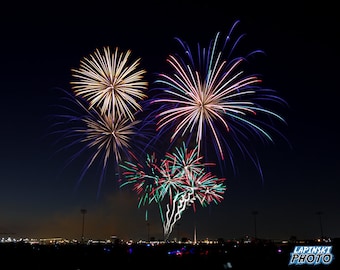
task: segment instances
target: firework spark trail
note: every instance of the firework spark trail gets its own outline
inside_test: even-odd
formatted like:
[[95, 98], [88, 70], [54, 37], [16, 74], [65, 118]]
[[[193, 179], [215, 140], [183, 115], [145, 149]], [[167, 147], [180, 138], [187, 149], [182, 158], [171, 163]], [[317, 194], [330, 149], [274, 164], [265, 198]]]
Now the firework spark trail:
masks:
[[199, 156], [198, 153], [198, 146], [197, 146], [193, 149], [189, 151], [186, 147], [184, 143], [182, 143], [182, 147], [176, 147], [175, 151], [173, 153], [169, 153], [169, 152], [165, 154], [166, 159], [172, 163], [172, 169], [179, 173], [179, 174], [174, 177], [179, 178], [185, 175], [199, 174], [204, 168], [206, 166], [212, 166], [215, 164], [209, 163], [204, 163], [202, 162], [203, 156]]
[[155, 153], [149, 155], [148, 153], [145, 162], [139, 162], [137, 158], [133, 156], [136, 163], [126, 160], [120, 164], [120, 167], [124, 169], [123, 175], [124, 177], [124, 183], [121, 178], [121, 183], [120, 187], [133, 184], [133, 190], [137, 192], [139, 199], [138, 207], [144, 206], [144, 205], [152, 203], [154, 201], [159, 202], [160, 196], [155, 188], [158, 186], [160, 180], [159, 171], [160, 170], [157, 164], [157, 159]]
[[161, 200], [163, 200], [164, 199], [167, 194], [168, 196], [170, 201], [172, 201], [173, 197], [180, 192], [183, 191], [183, 186], [185, 185], [185, 181], [184, 172], [180, 171], [178, 171], [175, 167], [172, 161], [167, 159], [163, 160], [161, 165], [159, 168], [159, 173], [160, 177], [156, 188], [157, 194], [159, 194]]
[[178, 194], [173, 202], [167, 204], [166, 207], [166, 219], [163, 223], [163, 224], [164, 237], [166, 241], [170, 236], [177, 221], [181, 218], [183, 213], [187, 208], [187, 207], [191, 205], [195, 199], [192, 192], [188, 191], [182, 194]]
[[[170, 55], [167, 60], [172, 71], [170, 75], [161, 72], [156, 82], [159, 85], [152, 89], [156, 94], [150, 103], [159, 105], [155, 118], [157, 119], [157, 131], [162, 133], [171, 131], [170, 144], [186, 136], [188, 145], [192, 143], [197, 144], [199, 149], [199, 155], [209, 144], [213, 144], [220, 161], [233, 157], [232, 149], [236, 146], [232, 146], [232, 142], [244, 153], [248, 153], [251, 159], [255, 160], [256, 153], [252, 154], [247, 148], [250, 137], [259, 137], [262, 141], [274, 142], [272, 132], [279, 132], [262, 118], [269, 119], [271, 124], [274, 119], [285, 124], [285, 120], [277, 113], [270, 109], [269, 105], [279, 103], [286, 106], [285, 101], [279, 97], [275, 91], [261, 88], [262, 79], [255, 75], [247, 75], [242, 67], [246, 62], [246, 58], [238, 57], [230, 60], [224, 58], [226, 45], [231, 41], [229, 34], [221, 50], [219, 46], [220, 33], [217, 33], [214, 40], [212, 40], [207, 50], [203, 49], [197, 51], [198, 59], [196, 64], [195, 57], [186, 43], [177, 38], [184, 50], [188, 61], [178, 55]], [[208, 158], [208, 152], [203, 153]], [[234, 29], [237, 23], [231, 28]]]
[[[212, 202], [216, 203], [220, 203], [223, 199], [223, 195], [226, 189], [224, 184], [225, 178], [219, 178], [214, 175], [210, 172], [205, 172], [207, 173], [202, 173], [194, 176], [194, 178], [188, 178], [188, 188], [193, 191], [195, 198], [197, 198], [202, 206], [206, 206]], [[194, 209], [195, 211], [195, 206]]]

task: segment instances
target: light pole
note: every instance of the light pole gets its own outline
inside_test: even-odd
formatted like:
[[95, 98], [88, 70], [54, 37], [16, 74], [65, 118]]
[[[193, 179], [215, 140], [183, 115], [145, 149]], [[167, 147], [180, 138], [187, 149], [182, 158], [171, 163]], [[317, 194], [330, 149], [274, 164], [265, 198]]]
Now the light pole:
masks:
[[177, 242], [180, 242], [180, 223], [177, 223]]
[[87, 210], [85, 209], [81, 209], [82, 217], [82, 230], [81, 239], [81, 243], [84, 243], [84, 227], [85, 219], [85, 215], [87, 212]]
[[147, 241], [150, 242], [150, 224], [151, 223], [147, 222]]
[[320, 231], [321, 233], [321, 239], [323, 239], [323, 235], [324, 237], [323, 233], [322, 218], [323, 212], [321, 211], [319, 211], [315, 213], [319, 216]]
[[259, 212], [255, 210], [255, 211], [252, 212], [252, 213], [254, 216], [254, 237], [256, 241], [257, 238], [257, 226], [256, 217], [258, 213]]

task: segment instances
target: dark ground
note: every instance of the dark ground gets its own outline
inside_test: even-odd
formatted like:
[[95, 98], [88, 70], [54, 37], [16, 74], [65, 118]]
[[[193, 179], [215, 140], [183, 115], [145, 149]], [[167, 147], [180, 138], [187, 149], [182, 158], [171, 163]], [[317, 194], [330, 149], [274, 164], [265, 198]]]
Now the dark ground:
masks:
[[279, 270], [284, 269], [293, 270], [298, 269], [302, 270], [306, 269], [317, 270], [321, 269], [330, 270], [340, 269], [337, 260], [338, 246], [338, 242], [332, 243], [334, 259], [330, 265], [306, 266], [307, 265], [293, 266], [289, 266], [290, 252], [292, 252], [295, 245], [289, 244], [283, 245], [279, 245], [271, 243], [262, 243], [242, 245], [235, 247], [233, 243], [227, 243], [215, 245], [208, 245], [162, 244], [154, 246], [149, 246], [145, 244], [124, 245], [120, 244], [109, 244], [87, 245], [74, 244], [42, 245], [34, 245], [23, 243], [4, 243], [0, 244], [0, 255], [1, 265], [0, 269], [33, 269], [37, 270], [44, 269], [82, 270], [127, 269], [174, 269], [178, 270], [185, 269], [207, 269], [211, 270], [226, 269], [266, 269]]

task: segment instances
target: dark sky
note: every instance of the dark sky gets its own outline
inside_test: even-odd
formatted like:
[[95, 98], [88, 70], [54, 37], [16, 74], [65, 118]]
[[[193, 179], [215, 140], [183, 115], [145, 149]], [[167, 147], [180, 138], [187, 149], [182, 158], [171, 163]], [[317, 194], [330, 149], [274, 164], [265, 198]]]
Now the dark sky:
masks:
[[[73, 153], [55, 154], [56, 150], [51, 139], [45, 136], [50, 124], [47, 120], [51, 104], [59, 102], [52, 93], [54, 88], [70, 89], [71, 69], [78, 67], [81, 58], [104, 46], [118, 47], [123, 50], [132, 49], [133, 56], [142, 58], [141, 64], [150, 74], [162, 71], [167, 56], [176, 49], [174, 37], [179, 37], [194, 46], [198, 43], [206, 46], [218, 31], [226, 33], [236, 20], [240, 20], [238, 33], [246, 33], [245, 45], [249, 50], [260, 49], [266, 53], [266, 57], [260, 59], [258, 69], [263, 76], [265, 85], [276, 90], [290, 105], [284, 115], [288, 123], [285, 133], [291, 145], [281, 141], [269, 146], [257, 146], [264, 176], [264, 183], [249, 161], [239, 161], [239, 174], [226, 175], [227, 191], [221, 204], [198, 208], [194, 214], [191, 208], [186, 211], [180, 221], [179, 234], [191, 238], [196, 225], [198, 238], [240, 238], [246, 235], [254, 235], [254, 210], [258, 211], [257, 219], [257, 237], [276, 239], [286, 239], [293, 235], [300, 239], [319, 237], [321, 230], [317, 212], [322, 211], [322, 228], [325, 235], [332, 237], [340, 237], [340, 220], [339, 103], [339, 17], [332, 5], [266, 5], [256, 1], [250, 3], [208, 1], [202, 4], [177, 1], [141, 1], [137, 5], [126, 0], [121, 3], [96, 1], [89, 4], [73, 4], [49, 3], [45, 6], [16, 2], [3, 11], [0, 17], [1, 37], [0, 48], [1, 112], [0, 229], [0, 236], [29, 237], [63, 237], [79, 239], [81, 235], [82, 217], [80, 209], [87, 208], [85, 228], [86, 238], [109, 238], [112, 234], [125, 239], [131, 238], [136, 240], [147, 237], [147, 227], [144, 217], [144, 209], [137, 208], [137, 194], [116, 187], [112, 179], [106, 179], [99, 197], [97, 196], [98, 176], [86, 177], [78, 188], [74, 188], [80, 173], [81, 161], [71, 164], [65, 168], [65, 157]], [[157, 212], [151, 208], [150, 235], [162, 239], [162, 228]]]

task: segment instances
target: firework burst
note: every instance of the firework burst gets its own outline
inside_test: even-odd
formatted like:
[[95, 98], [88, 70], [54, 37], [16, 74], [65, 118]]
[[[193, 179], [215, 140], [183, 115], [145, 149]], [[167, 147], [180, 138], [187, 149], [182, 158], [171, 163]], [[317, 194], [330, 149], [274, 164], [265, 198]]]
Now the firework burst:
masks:
[[112, 167], [115, 174], [119, 174], [119, 163], [123, 160], [128, 160], [132, 158], [132, 150], [136, 153], [144, 153], [147, 144], [153, 136], [153, 132], [148, 129], [141, 120], [130, 121], [130, 119], [123, 116], [118, 116], [114, 118], [109, 114], [103, 114], [95, 107], [88, 108], [88, 103], [82, 98], [66, 91], [61, 90], [63, 95], [61, 99], [63, 105], [57, 107], [62, 109], [62, 114], [58, 110], [53, 117], [54, 124], [51, 127], [50, 135], [58, 136], [55, 145], [62, 145], [57, 152], [68, 151], [74, 151], [68, 158], [67, 165], [81, 157], [87, 157], [82, 170], [77, 185], [81, 182], [84, 177], [91, 167], [100, 167], [100, 178], [98, 191], [98, 195], [108, 167]]
[[[181, 217], [183, 213], [188, 207], [192, 206], [196, 212], [195, 201], [197, 198], [202, 206], [206, 206], [212, 202], [218, 203], [222, 201], [226, 188], [224, 184], [225, 178], [219, 178], [210, 172], [207, 171], [207, 167], [215, 165], [212, 163], [202, 163], [203, 157], [199, 156], [196, 147], [192, 150], [188, 150], [184, 142], [181, 147], [175, 149], [174, 153], [166, 153], [165, 157], [158, 164], [155, 154], [148, 155], [145, 163], [136, 162], [136, 163], [126, 161], [120, 166], [124, 169], [121, 187], [131, 184], [133, 185], [133, 190], [137, 191], [139, 198], [139, 202], [138, 207], [155, 202], [158, 204], [164, 232], [165, 239], [168, 239], [176, 223]], [[161, 206], [164, 201], [166, 201], [165, 205]]]
[[88, 100], [90, 104], [90, 108], [94, 106], [98, 108], [102, 114], [110, 114], [114, 116], [118, 115], [126, 117], [133, 121], [135, 112], [142, 110], [142, 106], [137, 102], [143, 100], [148, 96], [144, 93], [149, 83], [143, 80], [146, 71], [142, 69], [138, 69], [140, 62], [140, 58], [130, 64], [130, 59], [131, 51], [129, 50], [125, 53], [119, 52], [118, 47], [112, 54], [109, 47], [104, 47], [103, 52], [98, 49], [88, 57], [81, 60], [79, 69], [72, 69], [75, 80], [71, 82], [74, 92], [78, 95], [83, 97]]
[[[226, 49], [231, 40], [231, 35], [236, 24], [235, 24], [221, 47], [220, 33], [217, 33], [207, 49], [198, 47], [197, 60], [187, 44], [181, 40], [177, 39], [184, 50], [185, 58], [178, 55], [170, 55], [167, 60], [173, 73], [160, 73], [156, 82], [158, 86], [153, 89], [156, 93], [155, 97], [150, 103], [159, 105], [156, 116], [157, 121], [157, 130], [161, 133], [171, 132], [170, 142], [172, 143], [181, 138], [187, 138], [187, 144], [197, 144], [199, 153], [204, 151], [204, 155], [208, 158], [208, 150], [212, 144], [219, 160], [232, 159], [234, 146], [243, 153], [247, 153], [254, 159], [247, 148], [251, 137], [256, 137], [265, 142], [273, 142], [273, 133], [277, 130], [271, 125], [274, 119], [285, 124], [285, 120], [279, 114], [270, 109], [273, 103], [287, 104], [275, 92], [261, 87], [262, 80], [258, 75], [247, 75], [244, 66], [248, 59], [244, 57], [238, 57], [231, 59], [226, 55]], [[235, 42], [231, 47], [237, 47]]]

